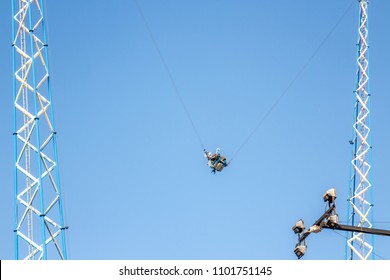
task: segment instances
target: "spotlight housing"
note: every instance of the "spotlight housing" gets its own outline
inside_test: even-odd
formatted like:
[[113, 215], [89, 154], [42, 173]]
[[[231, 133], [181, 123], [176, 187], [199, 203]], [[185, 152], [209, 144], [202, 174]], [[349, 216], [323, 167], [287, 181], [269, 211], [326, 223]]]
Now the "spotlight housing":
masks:
[[303, 245], [297, 244], [294, 250], [294, 252], [298, 259], [302, 258], [306, 252], [307, 248], [307, 245], [305, 244]]
[[301, 219], [299, 220], [298, 220], [292, 228], [292, 229], [296, 235], [297, 234], [301, 233], [305, 230], [305, 226], [304, 223], [302, 219]]
[[327, 190], [323, 196], [324, 202], [334, 203], [333, 202], [335, 201], [336, 197], [336, 189], [334, 188], [330, 188], [332, 189]]
[[336, 214], [329, 216], [329, 217], [326, 223], [329, 227], [334, 227], [337, 223], [338, 225], [338, 214]]

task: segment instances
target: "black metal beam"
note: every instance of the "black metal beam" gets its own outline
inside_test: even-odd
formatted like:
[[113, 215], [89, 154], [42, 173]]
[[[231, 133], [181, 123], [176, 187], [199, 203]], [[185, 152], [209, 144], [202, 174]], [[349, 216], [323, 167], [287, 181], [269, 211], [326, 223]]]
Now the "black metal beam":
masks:
[[353, 226], [338, 224], [334, 224], [333, 226], [331, 225], [324, 225], [321, 227], [330, 229], [339, 230], [353, 232], [357, 232], [371, 234], [377, 235], [390, 236], [390, 230], [388, 230], [372, 228], [361, 227]]
[[[332, 212], [335, 208], [335, 205], [331, 205], [331, 207], [313, 224], [313, 226], [322, 226], [324, 220], [328, 217], [329, 217]], [[312, 232], [306, 231], [299, 237], [298, 242], [300, 243], [306, 239], [310, 234]]]

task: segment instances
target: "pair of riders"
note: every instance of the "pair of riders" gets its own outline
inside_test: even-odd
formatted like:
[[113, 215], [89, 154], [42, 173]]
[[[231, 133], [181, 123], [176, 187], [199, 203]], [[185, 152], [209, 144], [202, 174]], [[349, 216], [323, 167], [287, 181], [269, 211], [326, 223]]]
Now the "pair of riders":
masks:
[[227, 161], [225, 157], [220, 155], [220, 150], [218, 147], [215, 154], [213, 154], [204, 149], [205, 156], [208, 160], [208, 163], [207, 163], [212, 170], [211, 172], [215, 174], [217, 170], [218, 172], [222, 171], [224, 167], [225, 167], [228, 165]]

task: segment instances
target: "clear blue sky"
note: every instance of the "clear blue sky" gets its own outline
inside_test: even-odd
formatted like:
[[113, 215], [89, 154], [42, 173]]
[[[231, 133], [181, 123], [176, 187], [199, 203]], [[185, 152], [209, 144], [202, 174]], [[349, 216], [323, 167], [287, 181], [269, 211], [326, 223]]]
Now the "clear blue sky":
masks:
[[[358, 6], [357, 2], [272, 113], [237, 155], [230, 166], [221, 173], [212, 175], [202, 154], [202, 150], [138, 12], [133, 0], [99, 1], [45, 1], [48, 19], [50, 60], [62, 184], [68, 233], [69, 257], [73, 259], [296, 259], [293, 250], [297, 238], [290, 229], [297, 219], [303, 218], [307, 224], [314, 222], [324, 211], [322, 195], [327, 188], [336, 187], [338, 192], [337, 209], [341, 221], [346, 221], [347, 195], [351, 155], [348, 141], [351, 137], [355, 79]], [[220, 0], [179, 1], [138, 0], [178, 88], [206, 148], [214, 151], [218, 146], [228, 158], [234, 154], [260, 120], [287, 87], [350, 4], [351, 0], [310, 1]], [[372, 165], [376, 227], [390, 229], [390, 186], [386, 177], [389, 173], [390, 141], [388, 108], [390, 103], [389, 89], [390, 1], [373, 1], [369, 4], [372, 144], [373, 148]], [[13, 187], [11, 3], [1, 0], [0, 77], [0, 259], [13, 259]], [[308, 252], [304, 259], [344, 259], [345, 238], [330, 230], [308, 237]], [[390, 260], [390, 238], [376, 237], [376, 254]]]

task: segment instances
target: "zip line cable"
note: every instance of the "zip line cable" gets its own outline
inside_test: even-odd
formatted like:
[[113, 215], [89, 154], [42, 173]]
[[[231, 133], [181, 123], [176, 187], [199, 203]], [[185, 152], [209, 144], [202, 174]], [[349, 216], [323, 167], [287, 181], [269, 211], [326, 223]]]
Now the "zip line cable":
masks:
[[191, 124], [193, 130], [196, 135], [199, 142], [203, 150], [205, 149], [204, 145], [199, 133], [191, 116], [189, 112], [179, 91], [175, 81], [167, 64], [158, 45], [153, 33], [150, 28], [145, 16], [137, 0], [134, 0], [134, 1], [139, 12], [146, 29], [147, 29], [150, 38], [155, 48], [163, 66], [169, 78], [175, 92], [185, 112], [188, 119]]
[[301, 76], [309, 66], [311, 62], [321, 49], [328, 40], [335, 30], [337, 28], [354, 4], [356, 0], [353, 0], [351, 3], [328, 33], [318, 46], [314, 51], [307, 61], [301, 68], [278, 98], [275, 101], [268, 111], [264, 115], [260, 120], [255, 127], [239, 147], [233, 155], [230, 161], [231, 162], [235, 157], [254, 135], [256, 131], [260, 128], [265, 121], [276, 107], [286, 95], [290, 89]]
[[[302, 75], [306, 70], [312, 61], [322, 48], [348, 13], [353, 6], [356, 0], [353, 0], [346, 10], [344, 12], [333, 26], [308, 59], [306, 63], [304, 64], [284, 90], [275, 101], [249, 134], [242, 143], [236, 151], [235, 151], [228, 164], [232, 163], [231, 162], [254, 135], [258, 129], [262, 126], [269, 116], [286, 95], [295, 83]], [[166, 62], [159, 47], [152, 31], [137, 0], [134, 1], [142, 19], [159, 57], [168, 76], [176, 94], [185, 112], [188, 119], [191, 124], [193, 130], [197, 137], [199, 142], [204, 150], [204, 145], [199, 133], [191, 116], [179, 91], [174, 79]]]

